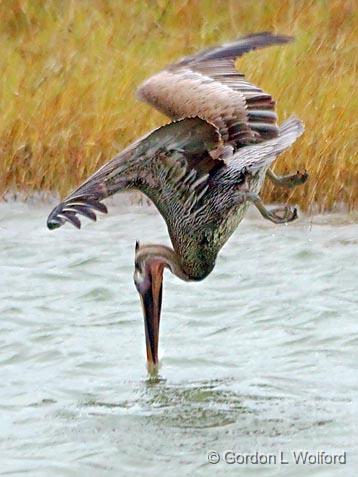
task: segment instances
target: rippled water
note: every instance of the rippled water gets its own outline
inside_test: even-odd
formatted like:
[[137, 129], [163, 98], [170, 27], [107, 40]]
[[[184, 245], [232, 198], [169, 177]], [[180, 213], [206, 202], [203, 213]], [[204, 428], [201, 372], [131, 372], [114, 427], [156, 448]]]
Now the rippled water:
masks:
[[[353, 462], [357, 453], [357, 373], [358, 355], [357, 302], [357, 227], [352, 216], [334, 216], [307, 218], [288, 226], [276, 226], [254, 215], [244, 221], [221, 253], [214, 271], [204, 282], [187, 284], [166, 273], [160, 345], [161, 366], [159, 382], [148, 381], [145, 366], [144, 330], [140, 306], [132, 280], [135, 238], [151, 242], [168, 243], [165, 225], [153, 208], [143, 207], [111, 206], [110, 216], [103, 218], [97, 224], [87, 223], [80, 232], [69, 226], [50, 233], [45, 227], [46, 216], [52, 205], [0, 204], [0, 297], [0, 369], [1, 377], [0, 406], [0, 475], [54, 476], [183, 475], [291, 475], [355, 475]], [[331, 452], [347, 452], [347, 465], [294, 465], [290, 452], [302, 449]], [[227, 448], [239, 453], [286, 453], [290, 463], [285, 465], [226, 464], [223, 456]], [[207, 463], [208, 450], [219, 451], [222, 460], [216, 465]]]

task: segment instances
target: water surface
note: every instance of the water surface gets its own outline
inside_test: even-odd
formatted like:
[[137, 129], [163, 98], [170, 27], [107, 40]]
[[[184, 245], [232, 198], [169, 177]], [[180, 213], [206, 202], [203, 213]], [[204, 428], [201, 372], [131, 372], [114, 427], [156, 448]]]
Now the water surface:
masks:
[[[69, 226], [50, 232], [45, 228], [45, 219], [53, 204], [0, 204], [0, 371], [2, 384], [0, 394], [0, 475], [24, 475], [34, 477], [71, 476], [166, 475], [264, 475], [354, 475], [354, 460], [357, 453], [357, 378], [358, 350], [357, 308], [357, 226], [352, 216], [336, 215], [303, 219], [288, 226], [274, 225], [254, 215], [245, 220], [222, 251], [213, 273], [204, 282], [187, 284], [166, 272], [160, 346], [161, 368], [158, 382], [148, 381], [145, 366], [144, 332], [140, 305], [132, 280], [135, 239], [169, 244], [165, 225], [153, 207], [110, 206], [110, 215], [95, 223], [85, 223], [81, 232]], [[237, 453], [286, 453], [290, 461], [287, 465], [243, 465], [223, 463], [223, 452], [229, 449]], [[290, 452], [300, 450], [347, 452], [347, 465], [294, 465]], [[210, 450], [218, 451], [222, 458], [217, 465], [208, 464], [207, 455]]]

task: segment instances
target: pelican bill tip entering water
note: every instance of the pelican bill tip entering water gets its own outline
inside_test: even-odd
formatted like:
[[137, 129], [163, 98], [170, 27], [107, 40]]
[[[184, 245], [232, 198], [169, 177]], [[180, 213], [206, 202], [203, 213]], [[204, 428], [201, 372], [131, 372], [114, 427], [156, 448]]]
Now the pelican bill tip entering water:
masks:
[[138, 89], [138, 97], [171, 118], [172, 122], [155, 130], [134, 142], [96, 172], [50, 212], [47, 224], [51, 230], [68, 222], [80, 229], [81, 224], [78, 214], [96, 221], [96, 212], [106, 213], [107, 209], [102, 200], [120, 191], [139, 190], [153, 202], [165, 220], [173, 248], [162, 245], [136, 243], [134, 281], [142, 304], [144, 319], [148, 370], [153, 374], [158, 368], [158, 351], [160, 318], [161, 314], [163, 273], [166, 268], [184, 281], [198, 281], [204, 279], [214, 268], [218, 253], [241, 221], [250, 203], [257, 208], [263, 217], [275, 223], [287, 223], [297, 219], [297, 209], [289, 206], [267, 209], [258, 194], [266, 177], [279, 187], [291, 188], [305, 183], [308, 177], [307, 172], [278, 176], [269, 168], [277, 156], [292, 145], [303, 132], [303, 123], [294, 116], [278, 126], [274, 100], [270, 95], [248, 81], [235, 69], [235, 59], [249, 51], [271, 45], [280, 45], [292, 41], [292, 37], [264, 32], [248, 35], [231, 43], [207, 49], [170, 65], [144, 82]]

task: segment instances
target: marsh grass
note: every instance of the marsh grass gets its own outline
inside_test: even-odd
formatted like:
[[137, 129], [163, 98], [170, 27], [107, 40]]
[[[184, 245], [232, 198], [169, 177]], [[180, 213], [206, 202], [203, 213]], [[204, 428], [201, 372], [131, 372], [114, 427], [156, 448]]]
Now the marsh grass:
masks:
[[4, 197], [7, 192], [17, 190], [26, 195], [41, 190], [66, 194], [123, 147], [145, 132], [166, 122], [165, 118], [145, 104], [138, 103], [134, 96], [135, 87], [147, 76], [177, 58], [206, 46], [235, 38], [246, 33], [267, 30], [294, 35], [297, 42], [283, 47], [275, 47], [251, 53], [238, 62], [239, 69], [276, 98], [281, 119], [294, 113], [305, 121], [306, 132], [296, 145], [282, 156], [275, 169], [281, 173], [307, 168], [311, 180], [303, 187], [288, 192], [275, 189], [268, 183], [264, 188], [265, 201], [296, 202], [304, 209], [329, 210], [342, 203], [350, 210], [357, 205], [358, 162], [357, 157], [357, 39], [358, 9], [355, 0], [180, 0], [176, 1], [52, 0], [3, 0], [0, 4], [0, 67], [1, 75], [0, 98], [0, 194]]

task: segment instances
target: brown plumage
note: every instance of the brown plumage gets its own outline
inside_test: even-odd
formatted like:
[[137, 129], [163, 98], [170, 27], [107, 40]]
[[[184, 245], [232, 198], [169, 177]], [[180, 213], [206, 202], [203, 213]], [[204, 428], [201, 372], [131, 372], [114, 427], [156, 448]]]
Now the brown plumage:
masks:
[[238, 72], [235, 67], [235, 59], [248, 51], [271, 45], [287, 43], [293, 39], [291, 37], [264, 32], [247, 36], [233, 43], [220, 46], [183, 59], [169, 66], [143, 83], [137, 91], [138, 98], [150, 104], [173, 120], [178, 119], [197, 116], [216, 126], [219, 130], [224, 141], [235, 148], [252, 143], [259, 142], [277, 136], [278, 131], [276, 114], [274, 110], [275, 104], [271, 96], [245, 79], [244, 75]]

